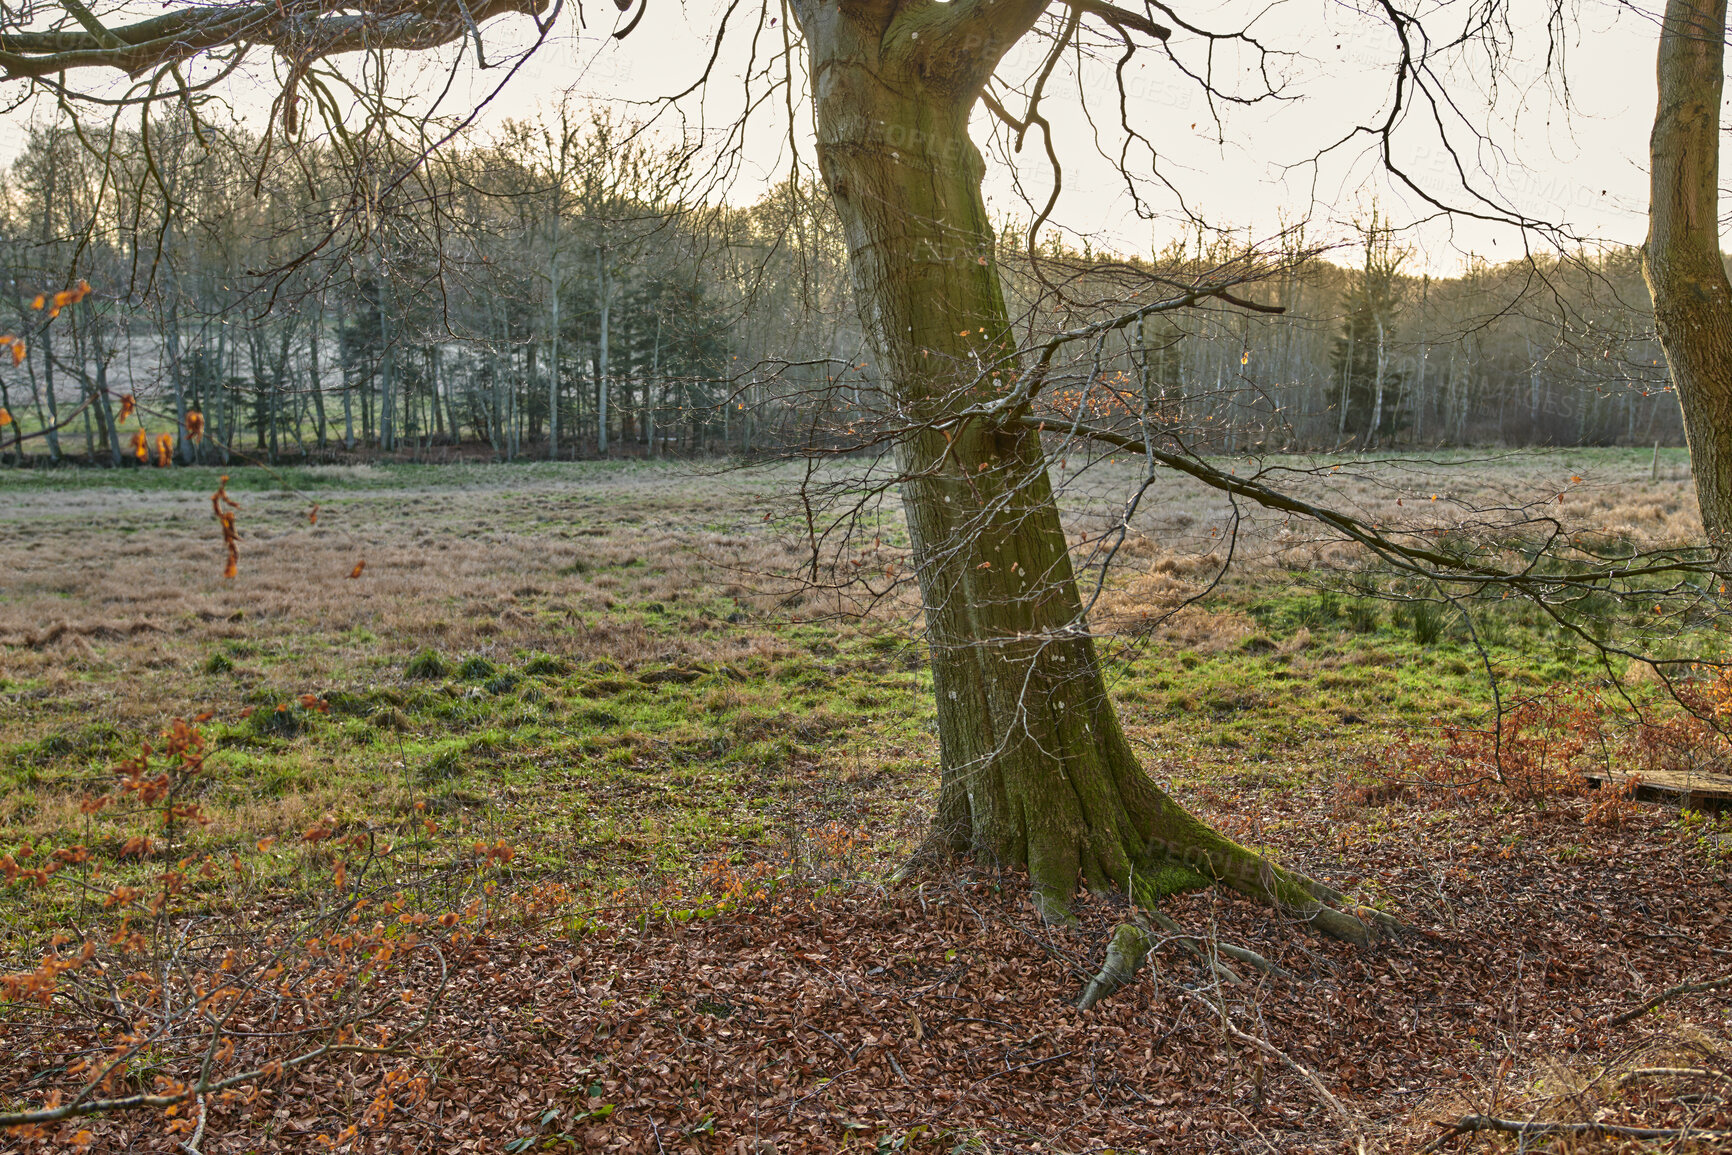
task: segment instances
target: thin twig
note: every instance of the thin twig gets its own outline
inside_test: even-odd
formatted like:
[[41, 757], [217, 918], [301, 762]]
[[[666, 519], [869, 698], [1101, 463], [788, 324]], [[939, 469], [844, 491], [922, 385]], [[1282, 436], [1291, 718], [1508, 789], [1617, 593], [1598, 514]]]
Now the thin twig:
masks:
[[1216, 1005], [1197, 992], [1186, 990], [1188, 995], [1203, 1002], [1219, 1014], [1221, 1024], [1230, 1037], [1280, 1061], [1303, 1078], [1326, 1108], [1334, 1115], [1342, 1128], [1353, 1139], [1356, 1150], [1363, 1151], [1367, 1148], [1364, 1136], [1358, 1123], [1336, 1096], [1331, 1092], [1315, 1072], [1266, 1040], [1241, 1030], [1232, 1023], [1223, 1005]]
[[1075, 1051], [1067, 1051], [1059, 1054], [1021, 1064], [994, 1072], [982, 1078], [979, 1082], [984, 1083], [998, 1077], [1063, 1059], [1073, 1055]]

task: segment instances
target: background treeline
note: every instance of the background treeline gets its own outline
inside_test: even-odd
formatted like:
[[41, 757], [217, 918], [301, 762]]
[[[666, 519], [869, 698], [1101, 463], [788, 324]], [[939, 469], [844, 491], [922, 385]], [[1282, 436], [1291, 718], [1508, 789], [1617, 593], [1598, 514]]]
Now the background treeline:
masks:
[[[377, 137], [294, 147], [174, 117], [94, 141], [68, 127], [35, 128], [0, 186], [0, 265], [9, 330], [29, 335], [24, 361], [0, 369], [0, 453], [11, 464], [80, 458], [120, 464], [141, 455], [137, 419], [121, 424], [118, 397], [135, 395], [152, 441], [169, 433], [176, 461], [329, 459], [360, 454], [503, 459], [753, 451], [811, 437], [815, 406], [833, 431], [872, 407], [873, 375], [848, 295], [845, 242], [822, 193], [789, 181], [743, 208], [706, 195], [718, 172], [713, 158], [592, 112], [567, 109], [536, 123], [512, 123], [489, 141], [439, 149], [417, 165], [415, 143]], [[1108, 358], [1116, 388], [1156, 400], [1186, 444], [1205, 450], [1680, 443], [1682, 435], [1634, 250], [1472, 268], [1456, 278], [1427, 278], [1373, 213], [1353, 247], [1314, 257], [1296, 234], [1260, 254], [1268, 275], [1239, 295], [1286, 311], [1274, 315], [1220, 305], [1152, 318], [1115, 336]], [[1246, 246], [1211, 236], [1135, 259], [1048, 244], [1031, 264], [1010, 221], [1000, 247], [1007, 288], [1030, 336], [1119, 308], [1116, 271], [1157, 269], [1181, 281], [1248, 258]], [[51, 320], [34, 299], [83, 278], [96, 292]]]

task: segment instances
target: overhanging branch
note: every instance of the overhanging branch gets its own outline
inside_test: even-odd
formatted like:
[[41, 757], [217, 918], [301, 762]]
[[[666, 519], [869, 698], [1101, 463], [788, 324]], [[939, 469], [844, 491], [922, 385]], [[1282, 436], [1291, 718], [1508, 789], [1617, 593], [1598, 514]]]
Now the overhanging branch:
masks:
[[496, 15], [515, 13], [537, 16], [546, 10], [551, 0], [484, 0], [468, 6], [458, 0], [341, 0], [335, 5], [314, 0], [278, 4], [275, 0], [214, 8], [185, 8], [123, 27], [106, 29], [76, 0], [65, 1], [84, 29], [0, 34], [0, 74], [9, 79], [32, 79], [85, 68], [108, 68], [134, 76], [221, 47], [268, 47], [300, 66], [322, 57], [367, 49], [421, 50], [457, 40], [472, 27]]
[[1096, 17], [1120, 31], [1131, 30], [1138, 31], [1155, 38], [1164, 41], [1171, 37], [1173, 30], [1156, 23], [1143, 15], [1125, 10], [1100, 0], [1064, 0], [1073, 11]]
[[[1218, 469], [1198, 459], [1152, 446], [1142, 438], [1078, 422], [1066, 422], [1063, 428], [1068, 433], [1142, 455], [1153, 462], [1185, 474], [1217, 490], [1240, 497], [1268, 509], [1308, 518], [1328, 527], [1357, 542], [1394, 567], [1430, 581], [1504, 587], [1537, 600], [1566, 589], [1586, 592], [1620, 582], [1721, 573], [1713, 564], [1670, 553], [1634, 557], [1622, 564], [1586, 565], [1566, 573], [1538, 573], [1532, 566], [1515, 571], [1474, 561], [1404, 541], [1354, 516], [1306, 501], [1257, 482]], [[1021, 415], [1004, 423], [1044, 431], [1050, 423], [1032, 415]]]

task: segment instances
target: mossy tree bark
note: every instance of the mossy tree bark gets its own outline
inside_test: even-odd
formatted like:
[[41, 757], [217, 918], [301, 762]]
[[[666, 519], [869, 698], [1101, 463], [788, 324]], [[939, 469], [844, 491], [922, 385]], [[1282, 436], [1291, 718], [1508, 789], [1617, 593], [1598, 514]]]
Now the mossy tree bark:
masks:
[[1282, 908], [1304, 912], [1329, 933], [1361, 942], [1369, 937], [1362, 921], [1327, 906], [1342, 896], [1275, 865], [1209, 828], [1154, 785], [1136, 761], [1107, 694], [1095, 643], [1088, 632], [1038, 432], [954, 418], [1009, 388], [1011, 329], [994, 256], [994, 236], [981, 195], [983, 163], [967, 125], [985, 80], [1003, 53], [1031, 28], [1047, 5], [1026, 0], [848, 3], [808, 1], [795, 4], [811, 57], [820, 167], [845, 227], [857, 304], [876, 347], [878, 370], [911, 424], [899, 447], [904, 499], [932, 658], [943, 766], [936, 832], [949, 846], [1029, 869], [1044, 916], [1062, 920], [1078, 885], [1122, 887], [1146, 903], [1177, 890], [1220, 883]]
[[1650, 229], [1643, 251], [1643, 271], [1653, 299], [1656, 326], [1680, 402], [1704, 528], [1717, 545], [1732, 544], [1732, 293], [1721, 254], [1718, 211], [1719, 137], [1727, 0], [1668, 0], [1664, 14], [1657, 60], [1658, 105], [1651, 135]]

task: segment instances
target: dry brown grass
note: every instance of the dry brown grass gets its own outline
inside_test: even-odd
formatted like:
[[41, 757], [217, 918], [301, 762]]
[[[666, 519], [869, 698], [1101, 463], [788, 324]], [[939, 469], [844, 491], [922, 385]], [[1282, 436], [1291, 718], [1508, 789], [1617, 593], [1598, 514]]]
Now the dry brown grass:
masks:
[[[1699, 538], [1701, 529], [1686, 453], [1680, 449], [1663, 452], [1658, 478], [1651, 478], [1651, 451], [1589, 449], [1459, 452], [1400, 458], [1323, 457], [1218, 460], [1216, 464], [1246, 476], [1263, 470], [1276, 487], [1380, 526], [1409, 529], [1512, 525], [1530, 516], [1552, 517], [1572, 531], [1623, 536], [1645, 548]], [[1132, 524], [1146, 540], [1127, 542], [1121, 554], [1151, 572], [1195, 570], [1208, 558], [1219, 564], [1236, 518], [1228, 498], [1170, 470], [1158, 470]], [[1352, 559], [1351, 549], [1302, 522], [1240, 502], [1237, 559], [1305, 569]], [[1058, 476], [1077, 530], [1095, 534], [1113, 524], [1141, 477], [1141, 461], [1123, 455], [1082, 468], [1076, 456]]]
[[[338, 669], [397, 665], [422, 647], [492, 656], [532, 649], [582, 661], [605, 657], [626, 667], [650, 660], [721, 658], [702, 635], [671, 639], [612, 609], [619, 603], [732, 600], [747, 614], [770, 609], [780, 591], [762, 576], [788, 569], [788, 549], [751, 516], [758, 494], [750, 480], [708, 488], [670, 470], [598, 481], [490, 470], [485, 482], [345, 492], [346, 470], [317, 470], [318, 524], [308, 525], [304, 498], [274, 494], [242, 494], [240, 576], [223, 581], [221, 547], [205, 493], [9, 486], [0, 519], [0, 680], [29, 687], [5, 715], [15, 740], [73, 713], [130, 727], [150, 725], [205, 703], [202, 695], [246, 685], [252, 660], [237, 657], [238, 677], [214, 681], [199, 672], [206, 658], [224, 643], [239, 642], [271, 661], [292, 662], [302, 681], [317, 685]], [[363, 576], [347, 577], [363, 558]]]
[[1543, 1054], [1519, 1066], [1506, 1060], [1491, 1077], [1481, 1079], [1470, 1091], [1456, 1090], [1428, 1097], [1413, 1114], [1440, 1127], [1447, 1121], [1475, 1115], [1513, 1120], [1536, 1128], [1523, 1144], [1513, 1135], [1497, 1135], [1485, 1144], [1494, 1150], [1551, 1149], [1579, 1154], [1638, 1150], [1636, 1141], [1602, 1134], [1546, 1136], [1546, 1126], [1610, 1123], [1636, 1127], [1681, 1129], [1683, 1137], [1669, 1141], [1674, 1150], [1720, 1150], [1715, 1140], [1688, 1138], [1689, 1130], [1713, 1126], [1712, 1117], [1732, 1086], [1728, 1063], [1732, 1053], [1725, 1035], [1691, 1022], [1669, 1022], [1615, 1049], [1595, 1049], [1587, 1055], [1564, 1052]]
[[[221, 548], [203, 488], [134, 488], [120, 475], [109, 485], [56, 486], [51, 479], [8, 480], [0, 504], [0, 678], [16, 687], [0, 712], [14, 738], [27, 738], [71, 715], [145, 728], [248, 684], [252, 663], [239, 658], [239, 676], [217, 682], [201, 676], [201, 664], [222, 643], [244, 643], [316, 683], [339, 669], [396, 665], [422, 647], [492, 656], [527, 650], [618, 662], [721, 659], [780, 645], [769, 630], [745, 638], [669, 637], [616, 608], [629, 604], [724, 600], [750, 615], [788, 609], [789, 582], [806, 558], [803, 543], [770, 532], [763, 514], [781, 510], [798, 477], [792, 470], [719, 474], [624, 465], [389, 471], [359, 465], [306, 471], [321, 515], [309, 526], [304, 495], [239, 493], [242, 560], [238, 579], [221, 579]], [[1625, 534], [1644, 546], [1679, 540], [1700, 532], [1686, 462], [1669, 453], [1656, 481], [1644, 452], [1591, 450], [1460, 455], [1438, 460], [1350, 461], [1289, 484], [1300, 492], [1384, 525], [1444, 524], [1512, 517], [1536, 503], [1571, 527]], [[1197, 595], [1221, 569], [1235, 512], [1220, 495], [1164, 470], [1144, 498], [1095, 614], [1103, 626], [1128, 629]], [[1353, 563], [1357, 551], [1288, 519], [1241, 508], [1235, 563], [1296, 569]], [[1072, 533], [1093, 538], [1118, 514], [1140, 477], [1140, 461], [1121, 457], [1082, 468], [1073, 456], [1057, 474]], [[1251, 631], [1242, 618], [1190, 610], [1163, 628], [1164, 639], [1191, 648], [1231, 647]], [[808, 592], [796, 612], [813, 618], [842, 607]], [[904, 616], [912, 610], [906, 591], [889, 609]], [[1085, 576], [1096, 546], [1077, 549]], [[1263, 463], [1318, 469], [1316, 460]], [[364, 558], [362, 578], [346, 576]]]

